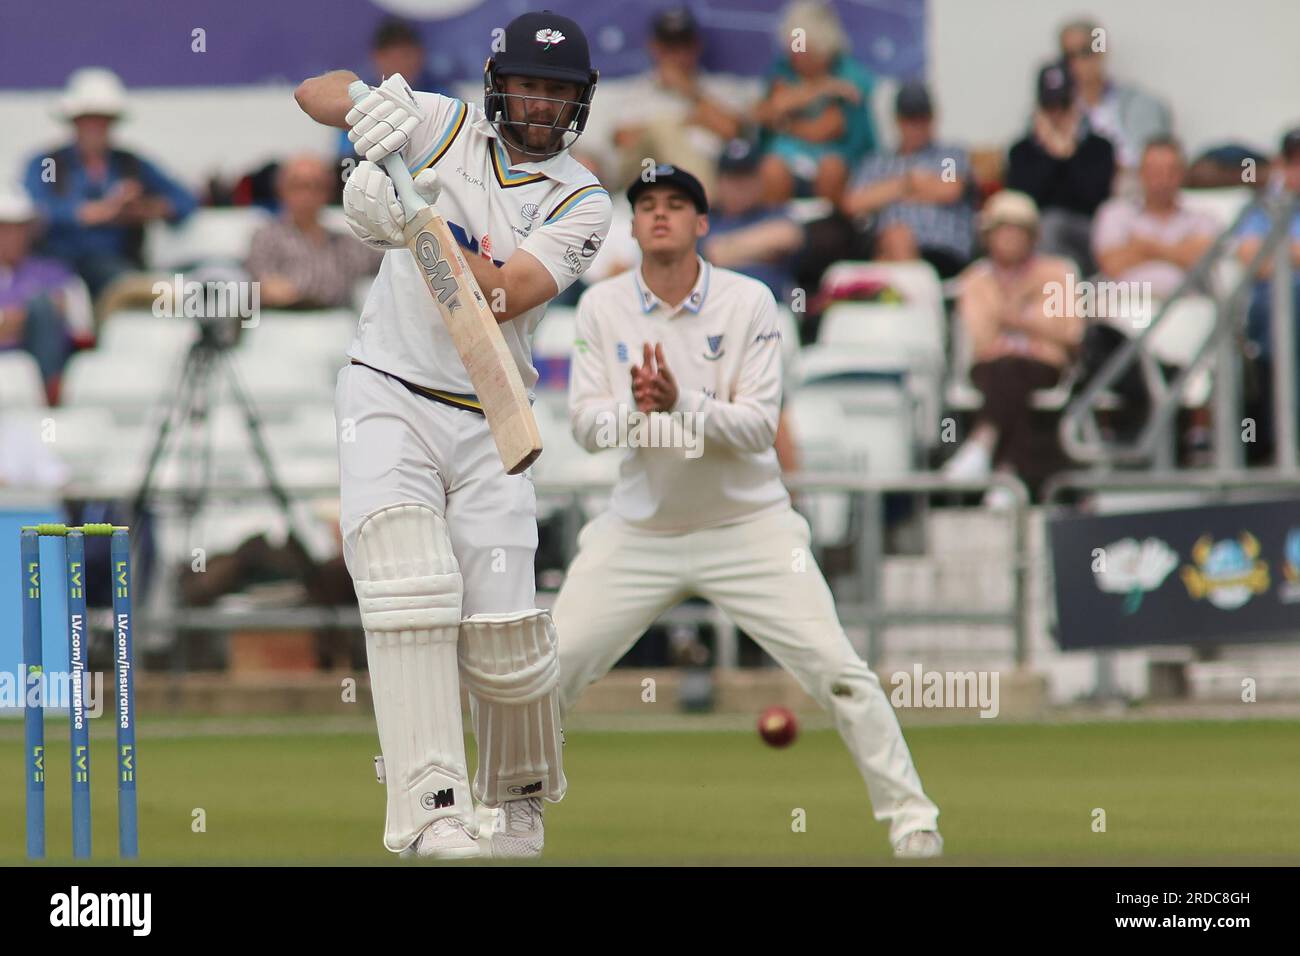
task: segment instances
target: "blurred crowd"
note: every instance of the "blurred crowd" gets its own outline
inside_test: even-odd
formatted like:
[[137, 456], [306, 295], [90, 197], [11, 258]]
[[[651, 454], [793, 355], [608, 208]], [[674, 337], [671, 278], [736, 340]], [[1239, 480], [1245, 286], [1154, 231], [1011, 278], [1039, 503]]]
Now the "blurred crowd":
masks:
[[[941, 106], [920, 78], [900, 77], [892, 103], [893, 136], [882, 136], [872, 107], [878, 80], [857, 58], [832, 6], [797, 0], [785, 11], [757, 99], [703, 68], [707, 37], [687, 7], [655, 14], [648, 43], [649, 71], [627, 81], [618, 98], [597, 96], [596, 122], [573, 149], [612, 192], [624, 189], [650, 164], [675, 163], [699, 175], [711, 198], [710, 230], [701, 250], [712, 262], [759, 278], [789, 307], [800, 290], [811, 305], [794, 309], [803, 343], [815, 342], [825, 296], [816, 296], [828, 267], [839, 261], [926, 262], [944, 284], [947, 319], [970, 343], [970, 380], [984, 398], [960, 448], [945, 466], [952, 475], [970, 478], [1003, 468], [1036, 485], [1067, 462], [1059, 449], [1045, 454], [1033, 437], [1032, 393], [1057, 385], [1086, 359], [1091, 368], [1122, 343], [1113, 327], [1050, 310], [1045, 286], [1092, 278], [1148, 283], [1157, 299], [1170, 295], [1211, 246], [1223, 226], [1182, 203], [1187, 188], [1241, 186], [1243, 163], [1258, 165], [1257, 185], [1300, 194], [1300, 129], [1286, 135], [1276, 156], [1248, 144], [1225, 143], [1194, 158], [1184, 155], [1170, 106], [1108, 68], [1105, 30], [1087, 19], [1066, 24], [1044, 45], [1023, 135], [1004, 149], [972, 151], [941, 136]], [[143, 237], [151, 222], [180, 223], [200, 205], [258, 205], [276, 216], [255, 234], [244, 264], [268, 308], [322, 308], [348, 305], [356, 281], [377, 269], [377, 254], [327, 228], [322, 214], [342, 189], [336, 161], [352, 154], [344, 136], [334, 157], [290, 156], [195, 196], [150, 158], [115, 145], [114, 126], [128, 109], [128, 95], [111, 71], [87, 68], [72, 75], [57, 105], [68, 139], [32, 156], [22, 187], [0, 193], [0, 349], [25, 349], [37, 360], [51, 404], [58, 403], [60, 375], [71, 353], [95, 345], [96, 321], [117, 284], [144, 269]], [[417, 88], [429, 88], [420, 36], [400, 20], [385, 20], [373, 36], [370, 65], [357, 72], [372, 81], [399, 71]], [[1263, 266], [1251, 303], [1245, 359], [1265, 384], [1270, 363], [1268, 265]], [[637, 252], [617, 202], [615, 224], [587, 282], [637, 266]], [[1243, 222], [1236, 238], [1238, 259], [1248, 265], [1268, 227], [1262, 213]], [[1290, 230], [1292, 259], [1300, 264], [1299, 217]], [[1139, 387], [1128, 397], [1139, 410], [1145, 398]]]

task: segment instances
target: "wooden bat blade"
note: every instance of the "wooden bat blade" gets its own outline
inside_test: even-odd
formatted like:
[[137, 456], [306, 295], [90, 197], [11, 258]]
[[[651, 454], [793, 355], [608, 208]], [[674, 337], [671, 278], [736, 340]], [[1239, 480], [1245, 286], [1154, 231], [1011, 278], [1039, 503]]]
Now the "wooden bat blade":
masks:
[[474, 278], [455, 239], [444, 220], [426, 205], [410, 220], [406, 232], [407, 245], [452, 338], [485, 415], [507, 474], [518, 474], [531, 465], [542, 452], [541, 438], [516, 362], [504, 340], [495, 317]]

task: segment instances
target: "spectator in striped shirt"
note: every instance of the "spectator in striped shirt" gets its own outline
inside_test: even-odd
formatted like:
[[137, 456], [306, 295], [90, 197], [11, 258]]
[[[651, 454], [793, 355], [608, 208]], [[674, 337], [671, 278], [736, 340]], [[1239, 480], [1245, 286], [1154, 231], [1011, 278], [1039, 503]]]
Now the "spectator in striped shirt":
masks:
[[971, 201], [969, 158], [965, 150], [935, 143], [932, 101], [923, 83], [905, 83], [897, 94], [895, 112], [899, 133], [899, 150], [894, 153], [883, 152], [868, 156], [858, 169], [854, 182], [843, 203], [843, 212], [869, 234], [866, 239], [876, 259], [891, 261], [926, 259], [944, 279], [954, 276], [971, 261], [973, 238], [973, 209]]
[[319, 219], [333, 188], [331, 167], [317, 156], [302, 155], [284, 161], [277, 174], [277, 192], [281, 206], [281, 218], [256, 231], [246, 265], [254, 280], [260, 283], [260, 302], [263, 307], [290, 309], [330, 308], [350, 305], [354, 283], [376, 272], [383, 255], [348, 236], [328, 230]]

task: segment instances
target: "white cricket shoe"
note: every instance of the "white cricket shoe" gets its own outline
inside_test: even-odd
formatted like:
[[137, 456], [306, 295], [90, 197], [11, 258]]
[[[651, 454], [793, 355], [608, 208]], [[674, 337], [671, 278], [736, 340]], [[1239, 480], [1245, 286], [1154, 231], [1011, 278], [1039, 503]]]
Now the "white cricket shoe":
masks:
[[905, 834], [894, 846], [894, 857], [901, 859], [912, 859], [935, 858], [942, 856], [943, 846], [943, 839], [937, 830], [918, 830]]
[[468, 859], [482, 856], [483, 852], [478, 842], [470, 833], [463, 821], [454, 817], [445, 817], [434, 821], [423, 830], [412, 845], [398, 854], [402, 858]]
[[541, 857], [544, 844], [543, 802], [541, 797], [531, 797], [506, 802], [493, 812], [494, 819], [490, 839], [491, 856], [500, 859], [529, 859]]

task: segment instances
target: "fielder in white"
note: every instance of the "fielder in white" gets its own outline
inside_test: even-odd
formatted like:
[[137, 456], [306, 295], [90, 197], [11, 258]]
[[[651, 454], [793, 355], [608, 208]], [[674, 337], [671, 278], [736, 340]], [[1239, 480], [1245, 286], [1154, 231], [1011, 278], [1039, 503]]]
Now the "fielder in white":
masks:
[[810, 526], [791, 506], [773, 447], [781, 396], [781, 335], [774, 298], [762, 283], [703, 261], [695, 245], [708, 231], [707, 200], [697, 179], [678, 167], [659, 166], [652, 181], [636, 181], [627, 192], [633, 208], [632, 231], [642, 251], [641, 267], [593, 285], [579, 301], [569, 412], [575, 438], [589, 450], [629, 444], [608, 509], [585, 526], [552, 613], [559, 633], [563, 709], [567, 710], [589, 684], [606, 674], [660, 614], [693, 594], [708, 599], [782, 664], [831, 715], [865, 781], [877, 820], [888, 821], [895, 856], [930, 857], [942, 854], [937, 807], [925, 794], [894, 712], [877, 678], [852, 648], [838, 621], [831, 592], [811, 556]]
[[[390, 851], [445, 858], [540, 856], [543, 844], [542, 800], [561, 800], [566, 786], [561, 762], [555, 627], [535, 601], [536, 497], [530, 474], [507, 475], [455, 347], [401, 236], [406, 221], [391, 182], [377, 163], [396, 151], [459, 241], [528, 389], [539, 379], [531, 361], [530, 338], [550, 301], [583, 273], [607, 231], [611, 214], [608, 193], [567, 151], [585, 126], [597, 79], [582, 30], [568, 18], [545, 12], [518, 16], [505, 29], [504, 48], [486, 63], [484, 108], [435, 93], [412, 93], [400, 76], [391, 77], [354, 106], [346, 92], [356, 75], [343, 70], [307, 80], [295, 92], [301, 108], [319, 122], [347, 129], [362, 161], [348, 179], [343, 200], [349, 223], [361, 240], [388, 251], [365, 304], [337, 389], [344, 552], [361, 607], [387, 796], [384, 844]], [[467, 686], [480, 759], [470, 794], [460, 706], [460, 682]]]

